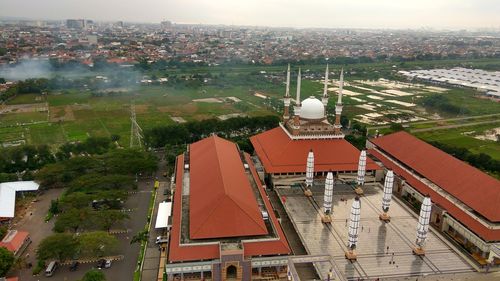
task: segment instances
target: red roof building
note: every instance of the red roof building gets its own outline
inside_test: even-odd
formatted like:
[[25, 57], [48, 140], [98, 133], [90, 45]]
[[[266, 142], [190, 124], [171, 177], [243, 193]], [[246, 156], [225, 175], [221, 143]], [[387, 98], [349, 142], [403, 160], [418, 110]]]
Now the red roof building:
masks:
[[[239, 257], [238, 274], [251, 274], [243, 264], [248, 263], [251, 257], [285, 255], [292, 253], [289, 246], [252, 161], [251, 157], [247, 154], [239, 151], [237, 146], [231, 142], [216, 136], [212, 136], [190, 145], [187, 152], [177, 157], [175, 176], [175, 191], [173, 197], [173, 221], [171, 230], [168, 256], [167, 273], [179, 262], [200, 262], [210, 260], [218, 265], [224, 271], [225, 266], [221, 261], [229, 264], [228, 258], [222, 256]], [[217, 274], [223, 274], [219, 270]]]
[[[314, 153], [314, 169], [315, 173], [332, 171], [337, 172], [356, 172], [358, 168], [358, 164], [360, 151], [351, 144], [342, 138], [324, 139], [294, 139], [290, 138], [283, 127], [278, 127], [251, 137], [250, 139], [255, 151], [262, 163], [266, 172], [272, 174], [301, 173], [305, 173], [307, 156], [311, 149]], [[378, 165], [370, 159], [367, 159], [366, 170], [371, 171], [379, 169]]]
[[4, 247], [10, 251], [16, 256], [22, 253], [22, 252], [25, 248], [31, 241], [29, 235], [29, 233], [24, 231], [10, 230], [5, 236], [0, 243], [0, 247]]
[[462, 161], [430, 145], [406, 132], [399, 132], [370, 140], [367, 146], [369, 154], [381, 161], [385, 167], [392, 170], [403, 182], [402, 187], [409, 186], [422, 195], [429, 194], [436, 208], [443, 210], [441, 216], [445, 219], [439, 219], [437, 223], [443, 231], [450, 231], [454, 235], [461, 236], [457, 241], [463, 240], [473, 243], [482, 251], [483, 255], [487, 255], [490, 242], [500, 241], [500, 212], [498, 208], [500, 204], [500, 181], [497, 180]]
[[190, 208], [190, 239], [196, 239], [234, 237], [264, 235], [268, 233], [244, 168], [236, 145], [229, 141], [213, 136], [190, 145], [190, 158], [194, 161], [190, 161], [190, 196], [189, 200]]

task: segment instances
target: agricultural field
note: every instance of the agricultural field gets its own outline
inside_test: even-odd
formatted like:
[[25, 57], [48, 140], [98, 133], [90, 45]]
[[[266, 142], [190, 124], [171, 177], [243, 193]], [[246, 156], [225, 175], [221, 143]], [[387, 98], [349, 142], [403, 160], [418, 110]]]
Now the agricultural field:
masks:
[[[103, 136], [120, 135], [119, 144], [125, 146], [129, 145], [131, 106], [134, 105], [138, 123], [144, 131], [156, 126], [210, 118], [226, 119], [235, 116], [254, 116], [279, 114], [282, 104], [281, 100], [285, 90], [284, 79], [285, 66], [264, 66], [242, 65], [241, 66], [199, 67], [158, 71], [144, 71], [145, 75], [167, 76], [171, 78], [166, 84], [152, 85], [134, 84], [114, 91], [110, 90], [97, 95], [89, 89], [76, 88], [53, 91], [46, 95], [28, 94], [19, 95], [0, 107], [0, 142], [4, 145], [14, 145], [22, 143], [58, 145], [65, 142], [83, 140], [90, 136]], [[424, 108], [420, 102], [421, 98], [437, 94], [447, 95], [449, 102], [464, 108], [462, 117], [500, 112], [500, 104], [487, 100], [476, 98], [474, 90], [450, 89], [416, 83], [412, 84], [394, 80], [401, 79], [394, 74], [398, 69], [429, 65], [430, 62], [409, 62], [396, 66], [381, 63], [349, 65], [345, 67], [344, 108], [343, 112], [348, 118], [371, 126], [388, 125], [392, 122], [417, 122], [414, 128], [433, 128], [443, 118], [457, 117], [444, 112]], [[302, 65], [302, 83], [301, 94], [302, 100], [312, 95], [320, 97], [323, 91], [322, 77], [325, 65]], [[330, 97], [328, 107], [332, 115], [337, 98], [339, 66], [330, 64], [332, 82], [328, 86]], [[292, 77], [290, 93], [295, 98], [297, 66], [292, 66]], [[477, 60], [472, 63], [476, 66], [489, 63], [488, 61]], [[194, 75], [208, 77], [206, 81], [193, 79]], [[442, 64], [456, 64], [456, 61], [441, 61]], [[392, 80], [379, 79], [382, 75]]]
[[[265, 99], [255, 96], [253, 91], [242, 87], [230, 87], [226, 89], [221, 89], [211, 86], [200, 88], [177, 88], [165, 86], [149, 86], [140, 86], [133, 90], [117, 95], [96, 97], [87, 92], [70, 91], [64, 94], [49, 94], [46, 98], [46, 103], [40, 103], [44, 108], [32, 104], [34, 95], [19, 95], [2, 108], [7, 112], [0, 114], [0, 137], [2, 143], [15, 145], [19, 143], [56, 145], [69, 141], [76, 141], [83, 140], [90, 136], [103, 136], [120, 135], [119, 145], [128, 146], [131, 123], [131, 105], [134, 104], [138, 124], [145, 130], [159, 125], [172, 124], [174, 120], [181, 121], [199, 120], [209, 118], [228, 118], [235, 114], [239, 116], [254, 116], [276, 114], [264, 105]], [[11, 108], [21, 105], [25, 107], [21, 110]]]
[[497, 160], [500, 160], [500, 142], [494, 138], [495, 130], [500, 134], [500, 121], [499, 123], [475, 126], [466, 126], [458, 128], [446, 130], [436, 130], [417, 133], [414, 133], [416, 136], [426, 141], [437, 141], [458, 147], [466, 148], [471, 152], [475, 154], [484, 153]]

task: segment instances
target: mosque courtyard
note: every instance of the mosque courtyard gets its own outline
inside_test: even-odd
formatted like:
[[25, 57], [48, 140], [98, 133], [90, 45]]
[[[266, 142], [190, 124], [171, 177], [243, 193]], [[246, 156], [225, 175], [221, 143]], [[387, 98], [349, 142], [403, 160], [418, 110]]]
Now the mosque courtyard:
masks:
[[308, 198], [304, 195], [302, 187], [275, 188], [301, 240], [309, 255], [331, 255], [333, 266], [329, 263], [315, 263], [316, 268], [322, 280], [327, 280], [328, 272], [333, 269], [336, 280], [374, 280], [378, 278], [397, 280], [403, 280], [409, 277], [429, 276], [434, 275], [456, 277], [463, 273], [470, 273], [474, 271], [473, 267], [438, 234], [431, 228], [425, 244], [425, 256], [421, 257], [412, 254], [412, 248], [415, 244], [418, 216], [411, 211], [393, 196], [388, 214], [392, 217], [388, 224], [379, 220], [381, 209], [383, 191], [381, 184], [368, 184], [363, 187], [364, 194], [361, 198], [361, 216], [358, 242], [356, 247], [357, 261], [351, 262], [345, 258], [344, 254], [347, 248], [348, 219], [352, 203], [356, 195], [350, 185], [337, 183], [334, 187], [332, 224], [324, 224], [321, 220], [324, 191], [324, 180], [316, 180], [312, 189], [313, 197]]

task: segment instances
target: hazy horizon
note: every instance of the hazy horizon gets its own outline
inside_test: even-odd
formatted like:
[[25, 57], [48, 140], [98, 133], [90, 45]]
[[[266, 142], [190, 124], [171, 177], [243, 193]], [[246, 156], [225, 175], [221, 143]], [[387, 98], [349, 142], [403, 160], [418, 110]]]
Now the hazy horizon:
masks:
[[65, 0], [1, 0], [0, 16], [35, 19], [60, 20], [71, 18], [81, 18], [99, 21], [120, 21], [151, 23], [158, 23], [164, 20], [180, 23], [195, 24], [260, 26], [304, 28], [340, 28], [415, 29], [425, 28], [446, 29], [500, 28], [500, 0], [424, 0], [416, 1], [368, 0], [347, 1], [333, 0], [288, 1], [284, 0], [183, 0], [145, 0], [141, 1], [125, 0], [111, 0], [105, 1], [89, 0], [85, 1]]

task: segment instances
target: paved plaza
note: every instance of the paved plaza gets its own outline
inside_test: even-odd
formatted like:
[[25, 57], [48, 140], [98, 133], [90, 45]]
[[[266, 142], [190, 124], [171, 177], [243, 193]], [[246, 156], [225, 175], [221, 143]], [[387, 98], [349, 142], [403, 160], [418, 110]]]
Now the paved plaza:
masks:
[[[474, 271], [468, 262], [455, 252], [431, 230], [425, 244], [426, 254], [423, 258], [412, 254], [412, 250], [416, 237], [417, 217], [393, 198], [389, 212], [391, 223], [385, 223], [379, 220], [381, 209], [383, 191], [379, 185], [364, 186], [365, 195], [361, 197], [361, 222], [357, 247], [356, 251], [358, 256], [357, 261], [352, 263], [344, 258], [344, 254], [347, 249], [347, 236], [348, 228], [346, 223], [355, 194], [350, 186], [338, 184], [334, 186], [333, 213], [333, 220], [331, 224], [322, 224], [321, 219], [324, 186], [317, 184], [312, 189], [314, 197], [310, 198], [304, 197], [302, 189], [298, 188], [276, 189], [309, 255], [328, 254], [332, 256], [336, 266], [345, 279], [351, 280], [380, 278], [399, 279], [412, 276], [416, 277], [421, 276], [464, 273]], [[329, 263], [317, 263], [316, 266], [322, 279], [326, 280], [327, 274], [331, 267]]]

